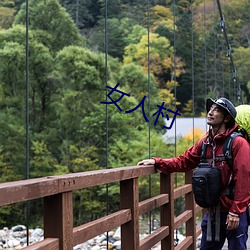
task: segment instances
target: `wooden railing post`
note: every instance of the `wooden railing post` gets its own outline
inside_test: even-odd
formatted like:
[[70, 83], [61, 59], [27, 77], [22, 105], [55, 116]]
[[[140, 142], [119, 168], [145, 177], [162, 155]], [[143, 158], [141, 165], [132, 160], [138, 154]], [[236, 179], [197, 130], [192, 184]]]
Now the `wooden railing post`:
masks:
[[125, 180], [120, 182], [120, 203], [121, 209], [131, 209], [131, 212], [132, 220], [126, 223], [121, 226], [121, 249], [138, 250], [139, 250], [139, 197], [138, 178], [134, 178], [134, 179]]
[[166, 204], [162, 206], [160, 211], [161, 215], [161, 226], [168, 226], [169, 228], [169, 234], [166, 238], [161, 241], [161, 249], [164, 250], [173, 250], [174, 248], [174, 181], [173, 174], [166, 175], [162, 173], [160, 175], [160, 193], [163, 194], [169, 194], [169, 203]]
[[44, 238], [59, 238], [59, 242], [60, 250], [73, 250], [73, 223], [72, 200], [72, 192], [64, 192], [66, 193], [55, 194], [57, 195], [49, 196], [44, 198]]
[[[185, 195], [185, 210], [192, 210], [192, 216], [186, 223], [186, 236], [191, 236], [193, 237], [193, 241], [192, 245], [187, 249], [190, 250], [195, 250], [196, 248], [196, 209], [196, 205], [193, 194], [192, 192]], [[185, 175], [185, 183], [187, 184], [191, 184], [191, 182], [192, 172], [186, 172]]]

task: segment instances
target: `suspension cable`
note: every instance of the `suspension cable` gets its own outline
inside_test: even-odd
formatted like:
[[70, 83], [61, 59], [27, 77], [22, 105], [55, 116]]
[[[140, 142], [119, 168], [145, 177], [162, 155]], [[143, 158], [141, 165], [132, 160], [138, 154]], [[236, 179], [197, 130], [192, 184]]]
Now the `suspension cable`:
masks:
[[[232, 76], [228, 75], [228, 81], [229, 95], [229, 99], [231, 99], [231, 77]], [[229, 72], [231, 69], [230, 64], [228, 67], [229, 67]]]
[[[174, 65], [173, 74], [174, 87], [175, 105], [175, 109], [177, 109], [177, 93], [176, 76], [176, 2], [177, 1], [173, 0], [173, 20], [174, 28], [173, 37], [174, 35], [173, 42], [174, 51], [173, 60]], [[177, 126], [176, 122], [174, 123], [175, 129], [175, 157], [177, 154]], [[176, 232], [175, 238], [176, 244], [177, 246], [179, 241], [178, 236], [178, 232], [176, 228], [175, 234]], [[175, 187], [177, 187], [177, 173], [175, 173]]]
[[79, 0], [76, 0], [76, 25], [78, 29], [79, 27]]
[[219, 52], [218, 54], [220, 58], [219, 59], [220, 63], [221, 62], [219, 66], [220, 66], [219, 68], [220, 72], [222, 87], [222, 96], [225, 96], [225, 79], [224, 72], [225, 68], [224, 65], [224, 61], [222, 57], [221, 58], [221, 53], [223, 50], [224, 46], [224, 42], [223, 41], [225, 40], [221, 41], [221, 39], [218, 39], [218, 46]]
[[[108, 17], [108, 0], [105, 0], [105, 21], [104, 25], [105, 31], [105, 39], [104, 37], [105, 43], [105, 86], [108, 86], [108, 77], [109, 79], [108, 70], [108, 21], [107, 23]], [[108, 104], [106, 104], [106, 168], [107, 170], [109, 166], [108, 155], [108, 151], [109, 143], [108, 138], [109, 134], [108, 132], [109, 124], [108, 113], [109, 115], [108, 108]], [[108, 215], [109, 211], [109, 187], [107, 183], [106, 185], [106, 215]], [[108, 103], [108, 88], [106, 88], [106, 103]], [[108, 231], [107, 233], [107, 244], [106, 246], [108, 250]]]
[[[174, 89], [174, 93], [175, 99], [174, 104], [175, 102], [175, 107], [176, 109], [177, 100], [176, 102], [177, 97], [177, 93], [176, 78], [176, 2], [177, 1], [173, 0], [173, 17], [174, 29], [173, 36], [174, 36], [173, 40], [174, 46], [173, 44], [174, 49], [173, 62], [174, 66], [173, 73]], [[176, 122], [174, 123], [175, 125], [175, 157], [177, 153], [177, 142], [176, 138], [177, 132]], [[177, 180], [176, 181], [177, 183]]]
[[206, 0], [204, 0], [204, 9], [203, 7], [204, 11], [204, 89], [205, 99], [207, 96], [207, 52], [206, 35]]
[[[148, 80], [148, 115], [149, 119], [148, 124], [148, 158], [152, 157], [151, 156], [151, 146], [150, 148], [151, 143], [150, 136], [151, 138], [150, 127], [151, 127], [150, 120], [150, 82], [150, 0], [148, 0], [147, 3], [147, 13], [148, 11], [147, 18], [147, 26], [148, 38], [147, 36], [148, 42]], [[150, 210], [149, 215], [149, 233], [151, 233], [152, 223], [152, 213]], [[148, 176], [149, 193], [149, 197], [151, 197], [151, 175]]]
[[[214, 34], [214, 90], [216, 94], [217, 97], [217, 60], [216, 62], [217, 58], [217, 38], [216, 25], [214, 24], [214, 31], [213, 30]], [[213, 1], [214, 13], [214, 23], [215, 23], [216, 18], [215, 11], [215, 0]]]
[[[26, 0], [26, 45], [25, 49], [26, 57], [26, 174], [25, 179], [29, 179], [29, 0]], [[26, 226], [27, 234], [26, 232], [27, 245], [29, 245], [29, 217], [30, 203], [28, 202], [26, 202], [25, 210], [26, 216]]]
[[193, 22], [194, 18], [193, 7], [193, 0], [191, 0], [191, 27], [192, 33], [191, 31], [192, 47], [192, 70], [191, 74], [192, 84], [192, 114], [193, 118], [192, 122], [193, 130], [193, 145], [195, 141], [195, 134], [194, 129], [195, 123], [194, 125], [195, 115], [195, 108], [194, 104], [195, 100], [195, 96], [194, 81], [194, 31]]

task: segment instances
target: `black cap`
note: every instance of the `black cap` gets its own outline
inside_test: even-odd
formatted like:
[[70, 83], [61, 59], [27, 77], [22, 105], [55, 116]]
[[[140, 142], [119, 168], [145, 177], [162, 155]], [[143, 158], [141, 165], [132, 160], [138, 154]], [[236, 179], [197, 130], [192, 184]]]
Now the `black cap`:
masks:
[[225, 110], [231, 115], [234, 120], [235, 120], [237, 112], [234, 105], [226, 98], [222, 97], [221, 98], [213, 100], [214, 99], [208, 98], [206, 101], [206, 105], [207, 113], [208, 113], [212, 105], [215, 104], [219, 106]]

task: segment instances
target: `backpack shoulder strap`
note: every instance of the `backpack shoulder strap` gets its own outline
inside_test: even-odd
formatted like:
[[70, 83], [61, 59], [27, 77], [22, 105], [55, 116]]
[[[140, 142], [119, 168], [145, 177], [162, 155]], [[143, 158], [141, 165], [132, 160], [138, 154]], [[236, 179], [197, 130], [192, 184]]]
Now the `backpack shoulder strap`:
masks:
[[223, 152], [225, 159], [229, 165], [229, 166], [232, 170], [233, 164], [232, 147], [233, 140], [238, 136], [242, 136], [242, 134], [238, 132], [234, 132], [232, 133], [227, 137], [225, 142], [223, 146]]
[[206, 158], [207, 144], [203, 142], [202, 143], [202, 149], [200, 158], [200, 162], [205, 162]]

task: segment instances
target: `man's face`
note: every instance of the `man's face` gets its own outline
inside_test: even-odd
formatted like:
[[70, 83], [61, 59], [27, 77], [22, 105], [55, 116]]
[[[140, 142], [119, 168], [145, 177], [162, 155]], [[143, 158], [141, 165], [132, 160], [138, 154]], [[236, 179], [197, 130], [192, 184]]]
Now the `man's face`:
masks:
[[210, 109], [208, 113], [207, 114], [207, 124], [215, 128], [215, 127], [219, 127], [224, 121], [225, 115], [222, 108], [215, 104], [213, 104]]

